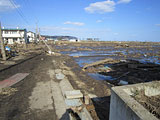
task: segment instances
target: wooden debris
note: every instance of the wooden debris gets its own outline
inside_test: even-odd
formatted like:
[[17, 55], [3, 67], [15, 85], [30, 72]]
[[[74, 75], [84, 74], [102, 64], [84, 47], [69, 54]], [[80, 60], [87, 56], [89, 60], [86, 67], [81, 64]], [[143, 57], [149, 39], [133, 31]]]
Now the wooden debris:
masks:
[[1, 88], [0, 91], [0, 95], [5, 95], [9, 96], [16, 92], [17, 90], [18, 92], [17, 88], [14, 88], [8, 87], [6, 88]]
[[109, 58], [107, 59], [98, 61], [84, 66], [83, 69], [83, 70], [89, 67], [98, 65], [102, 64], [106, 62], [113, 61], [113, 59]]
[[85, 104], [88, 105], [90, 103], [90, 99], [89, 96], [85, 96], [84, 99]]

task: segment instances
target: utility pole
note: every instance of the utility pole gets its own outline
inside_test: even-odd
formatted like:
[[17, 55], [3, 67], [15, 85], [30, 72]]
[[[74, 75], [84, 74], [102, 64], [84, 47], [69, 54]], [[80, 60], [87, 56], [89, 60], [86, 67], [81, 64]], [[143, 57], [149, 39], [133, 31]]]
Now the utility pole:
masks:
[[40, 31], [40, 27], [39, 29], [39, 33], [38, 31], [39, 39], [40, 40], [42, 40], [48, 49], [49, 50], [49, 54], [53, 54], [54, 52], [53, 53], [51, 49], [45, 40], [43, 40], [43, 38], [41, 36]]
[[6, 57], [5, 49], [4, 45], [4, 41], [3, 40], [2, 35], [1, 22], [0, 23], [0, 40], [1, 48], [1, 52], [3, 60], [5, 60], [5, 62], [7, 58]]
[[36, 23], [36, 43], [38, 40], [38, 20]]

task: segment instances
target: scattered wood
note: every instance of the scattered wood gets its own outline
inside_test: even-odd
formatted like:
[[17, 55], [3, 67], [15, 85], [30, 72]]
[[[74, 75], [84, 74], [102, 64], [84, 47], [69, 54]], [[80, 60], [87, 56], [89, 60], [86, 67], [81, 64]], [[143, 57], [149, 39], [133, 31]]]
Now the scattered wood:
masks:
[[18, 91], [17, 88], [14, 88], [8, 87], [6, 88], [1, 88], [0, 91], [0, 95], [5, 95], [9, 96], [13, 94], [17, 91]]
[[85, 96], [84, 98], [84, 102], [87, 106], [88, 104], [89, 106], [90, 100], [89, 96]]
[[114, 61], [113, 60], [112, 58], [107, 58], [109, 59], [102, 60], [89, 64], [88, 64], [83, 67], [83, 70], [87, 69], [86, 68], [99, 65], [110, 61]]
[[85, 95], [83, 99], [83, 94], [79, 91], [81, 90], [74, 90], [72, 91], [66, 91], [65, 94], [65, 102], [67, 106], [70, 119], [74, 119], [89, 120], [99, 120], [99, 119], [95, 110], [95, 109], [94, 105], [92, 101], [88, 95]]

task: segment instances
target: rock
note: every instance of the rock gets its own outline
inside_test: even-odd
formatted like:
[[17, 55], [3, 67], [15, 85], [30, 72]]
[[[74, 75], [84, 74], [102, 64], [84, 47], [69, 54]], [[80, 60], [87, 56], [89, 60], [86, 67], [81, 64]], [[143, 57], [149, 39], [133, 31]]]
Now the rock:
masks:
[[117, 84], [120, 85], [128, 85], [128, 82], [127, 81], [119, 80], [121, 81]]

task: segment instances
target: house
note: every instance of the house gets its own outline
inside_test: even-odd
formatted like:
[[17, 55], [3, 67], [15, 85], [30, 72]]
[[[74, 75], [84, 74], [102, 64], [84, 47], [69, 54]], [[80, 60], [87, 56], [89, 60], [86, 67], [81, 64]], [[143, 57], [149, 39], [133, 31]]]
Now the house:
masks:
[[28, 43], [29, 41], [27, 39], [27, 30], [25, 29], [20, 29], [17, 27], [16, 29], [12, 29], [4, 28], [3, 26], [2, 31], [2, 36], [4, 40], [4, 42], [8, 44], [12, 44], [16, 43], [19, 44]]
[[27, 32], [27, 37], [28, 41], [34, 43], [32, 42], [37, 42], [36, 35], [34, 32], [30, 31]]

